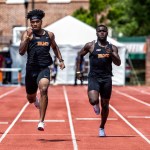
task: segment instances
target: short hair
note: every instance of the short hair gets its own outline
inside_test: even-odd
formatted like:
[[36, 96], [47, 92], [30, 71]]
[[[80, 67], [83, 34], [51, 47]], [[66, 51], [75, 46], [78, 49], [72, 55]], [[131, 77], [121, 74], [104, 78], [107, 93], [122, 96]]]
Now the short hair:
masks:
[[[37, 19], [41, 19], [40, 20], [45, 16], [45, 12], [44, 11], [39, 9], [34, 9], [36, 10], [33, 10], [29, 12], [28, 13], [26, 17], [26, 18], [31, 20], [36, 18]], [[35, 17], [35, 18], [34, 18], [34, 17]]]
[[103, 27], [106, 28], [107, 32], [108, 30], [108, 29], [106, 25], [101, 24], [97, 26], [96, 29], [96, 31], [99, 27]]

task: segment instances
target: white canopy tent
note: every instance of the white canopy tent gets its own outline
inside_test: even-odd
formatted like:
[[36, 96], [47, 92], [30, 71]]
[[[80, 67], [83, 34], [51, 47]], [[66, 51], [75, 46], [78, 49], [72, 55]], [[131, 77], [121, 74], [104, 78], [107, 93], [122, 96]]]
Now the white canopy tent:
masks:
[[[96, 34], [96, 32], [94, 28], [86, 24], [71, 16], [67, 16], [65, 17], [46, 27], [45, 26], [45, 30], [52, 31], [55, 35], [55, 39], [60, 49], [62, 55], [65, 62], [66, 67], [63, 71], [59, 69], [58, 70], [57, 81], [55, 81], [59, 84], [74, 84], [75, 70], [75, 59], [77, 55], [77, 53], [86, 43], [97, 39]], [[120, 67], [113, 65], [113, 85], [125, 85], [125, 53], [126, 49], [124, 45], [116, 41], [109, 37], [108, 36], [108, 41], [114, 45], [118, 46], [120, 58], [121, 57], [122, 62]], [[26, 56], [22, 59], [22, 56], [18, 56], [19, 54], [17, 53], [16, 52], [14, 53], [13, 52], [19, 46], [20, 40], [20, 33], [26, 29], [25, 27], [17, 27], [15, 28], [14, 29], [14, 37], [12, 49], [11, 53], [12, 53], [13, 59], [13, 67], [18, 67], [18, 60], [16, 59], [15, 55], [16, 54], [19, 61], [22, 60], [21, 66], [23, 72], [23, 76], [24, 78], [25, 70], [25, 63]], [[84, 58], [88, 61], [88, 55]], [[52, 49], [50, 52], [53, 55]], [[86, 82], [83, 83], [87, 83], [87, 80]]]
[[[57, 81], [58, 83], [62, 83], [73, 84], [74, 82], [74, 78], [75, 72], [74, 67], [75, 69], [75, 60], [77, 53], [86, 43], [97, 39], [96, 32], [94, 28], [86, 24], [71, 16], [67, 16], [46, 27], [45, 28], [45, 29], [54, 33], [55, 35], [55, 39], [59, 46], [62, 54], [65, 61], [66, 69], [62, 71], [59, 70], [58, 72]], [[116, 45], [117, 46], [119, 50], [119, 54], [121, 58], [122, 62], [121, 66], [118, 67], [118, 66], [113, 65], [113, 85], [124, 85], [125, 83], [125, 51], [126, 49], [124, 45], [109, 37], [108, 36], [107, 40], [114, 45]], [[88, 61], [88, 56], [86, 58]]]

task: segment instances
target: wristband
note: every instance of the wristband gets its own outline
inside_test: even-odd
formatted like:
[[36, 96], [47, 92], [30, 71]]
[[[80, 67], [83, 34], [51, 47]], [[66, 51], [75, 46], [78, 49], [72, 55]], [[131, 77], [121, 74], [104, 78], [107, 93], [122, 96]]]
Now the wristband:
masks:
[[82, 72], [79, 71], [75, 73], [79, 74]]
[[62, 59], [60, 59], [59, 62], [64, 62], [64, 60]]

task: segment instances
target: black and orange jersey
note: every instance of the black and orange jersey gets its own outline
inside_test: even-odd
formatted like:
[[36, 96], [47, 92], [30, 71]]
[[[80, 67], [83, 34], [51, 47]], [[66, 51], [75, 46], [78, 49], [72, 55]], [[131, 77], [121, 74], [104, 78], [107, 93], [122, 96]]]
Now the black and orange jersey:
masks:
[[[90, 69], [89, 76], [92, 77], [92, 76], [97, 77], [101, 77], [112, 76], [112, 59], [110, 55], [110, 53], [109, 55], [106, 51], [106, 48], [104, 47], [99, 46], [97, 42], [96, 42], [94, 46], [94, 49], [92, 53], [91, 52], [89, 56], [90, 62]], [[112, 50], [112, 45], [108, 43], [107, 42], [107, 47], [110, 47]]]
[[45, 34], [41, 35], [39, 35], [35, 33], [33, 33], [33, 37], [29, 42], [27, 52], [28, 56], [27, 54], [27, 69], [32, 68], [30, 69], [34, 70], [46, 67], [52, 64], [53, 63], [52, 60], [51, 56], [49, 52], [50, 52], [50, 49], [51, 41], [47, 31], [45, 31]]

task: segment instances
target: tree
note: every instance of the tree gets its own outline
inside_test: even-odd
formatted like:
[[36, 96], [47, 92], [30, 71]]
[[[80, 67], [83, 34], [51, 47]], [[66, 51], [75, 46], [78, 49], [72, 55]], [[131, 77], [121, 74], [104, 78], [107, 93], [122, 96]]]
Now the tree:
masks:
[[80, 9], [76, 10], [73, 14], [73, 16], [82, 21], [94, 27], [96, 26], [96, 22], [93, 17], [91, 13], [89, 12], [91, 11], [86, 10], [81, 7]]
[[90, 0], [90, 5], [89, 10], [84, 10], [86, 9], [81, 8], [75, 12], [74, 12], [73, 16], [90, 25], [94, 27], [95, 27], [99, 24], [103, 23], [104, 24], [111, 27], [113, 30], [113, 35], [118, 37], [119, 33], [121, 33], [125, 36], [138, 36], [149, 35], [150, 31], [150, 10], [149, 8], [150, 4], [150, 0], [104, 0]]
[[90, 0], [89, 3], [90, 1], [90, 6], [89, 10], [84, 10], [86, 9], [81, 8], [77, 10], [73, 13], [73, 16], [90, 25], [94, 27], [96, 27], [98, 24], [103, 23], [107, 25], [109, 22], [108, 18], [107, 20], [107, 15], [109, 11], [110, 5], [114, 3], [117, 0], [104, 0], [106, 1], [100, 0]]
[[150, 4], [150, 0], [125, 0], [123, 1], [119, 1], [112, 7], [111, 8], [108, 17], [111, 21], [110, 25], [114, 30], [117, 35], [121, 32], [125, 36], [141, 36], [148, 35], [150, 32], [150, 27], [149, 29], [150, 23], [150, 10], [149, 8]]

